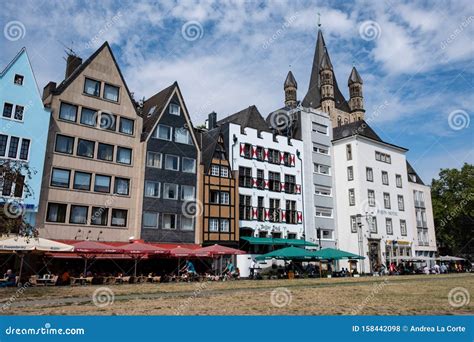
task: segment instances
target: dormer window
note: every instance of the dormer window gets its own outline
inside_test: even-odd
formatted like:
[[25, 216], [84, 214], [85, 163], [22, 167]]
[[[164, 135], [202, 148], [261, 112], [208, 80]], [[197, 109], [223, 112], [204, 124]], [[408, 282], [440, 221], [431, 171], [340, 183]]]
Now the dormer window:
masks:
[[147, 114], [148, 117], [150, 117], [154, 112], [156, 108], [156, 106], [152, 106]]
[[179, 117], [180, 113], [180, 106], [176, 104], [171, 103], [169, 107], [169, 113], [173, 115], [178, 115]]
[[14, 79], [14, 84], [19, 85], [23, 85], [24, 77], [23, 75], [15, 74]]

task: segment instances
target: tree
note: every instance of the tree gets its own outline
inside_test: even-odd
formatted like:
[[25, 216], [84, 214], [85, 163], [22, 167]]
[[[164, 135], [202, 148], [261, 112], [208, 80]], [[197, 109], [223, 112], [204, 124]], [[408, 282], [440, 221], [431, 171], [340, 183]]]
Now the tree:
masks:
[[23, 200], [33, 195], [33, 191], [28, 182], [36, 172], [25, 162], [13, 160], [0, 160], [0, 184], [2, 191], [0, 199], [1, 210], [0, 211], [0, 235], [13, 233], [24, 236], [36, 236], [38, 232], [35, 228], [30, 225], [24, 218], [25, 208]]
[[440, 254], [462, 255], [470, 257], [474, 251], [474, 165], [465, 163], [460, 170], [456, 169], [442, 169], [439, 174], [439, 179], [433, 179], [431, 187], [433, 209], [435, 222], [436, 236], [440, 246]]

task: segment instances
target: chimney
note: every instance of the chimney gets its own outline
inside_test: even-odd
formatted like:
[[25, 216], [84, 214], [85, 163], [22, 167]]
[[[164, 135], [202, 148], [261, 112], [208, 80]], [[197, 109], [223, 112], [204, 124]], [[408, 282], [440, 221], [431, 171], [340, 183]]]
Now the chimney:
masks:
[[217, 119], [217, 115], [214, 111], [208, 115], [208, 129], [211, 130], [215, 128], [216, 128]]
[[51, 81], [43, 88], [43, 91], [42, 100], [44, 100], [49, 97], [56, 88], [56, 83]]
[[68, 54], [68, 56], [66, 62], [66, 68], [65, 79], [67, 79], [82, 63], [82, 59], [72, 54]]

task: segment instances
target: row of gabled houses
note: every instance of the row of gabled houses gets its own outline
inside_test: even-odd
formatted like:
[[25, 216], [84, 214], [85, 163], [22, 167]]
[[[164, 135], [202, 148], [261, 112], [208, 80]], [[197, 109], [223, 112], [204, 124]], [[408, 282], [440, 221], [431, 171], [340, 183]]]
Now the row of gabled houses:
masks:
[[[298, 100], [296, 79], [290, 71], [284, 83], [285, 105], [264, 118], [254, 105], [220, 119], [215, 112], [209, 114], [205, 127], [195, 127], [180, 89], [176, 82], [139, 104], [134, 100], [108, 43], [104, 44], [85, 61], [75, 55], [68, 54], [64, 80], [60, 83], [49, 82], [40, 95], [24, 48], [0, 74], [0, 104], [3, 108], [0, 133], [0, 158], [26, 162], [38, 173], [29, 180], [33, 194], [25, 198], [22, 182], [0, 182], [1, 196], [6, 201], [21, 200], [25, 219], [39, 231], [40, 236], [58, 240], [95, 240], [107, 242], [136, 240], [179, 245], [189, 244], [208, 245], [216, 243], [245, 249], [250, 254], [260, 254], [278, 246], [299, 245], [340, 248], [366, 257], [359, 270], [367, 272], [374, 271], [381, 264], [412, 256], [434, 256], [436, 245], [429, 187], [424, 184], [406, 159], [407, 149], [383, 141], [365, 120], [361, 77], [354, 67], [348, 79], [350, 100], [346, 101], [338, 86], [323, 36], [319, 30], [308, 92], [302, 101]], [[251, 257], [246, 254], [239, 261], [243, 275]]]

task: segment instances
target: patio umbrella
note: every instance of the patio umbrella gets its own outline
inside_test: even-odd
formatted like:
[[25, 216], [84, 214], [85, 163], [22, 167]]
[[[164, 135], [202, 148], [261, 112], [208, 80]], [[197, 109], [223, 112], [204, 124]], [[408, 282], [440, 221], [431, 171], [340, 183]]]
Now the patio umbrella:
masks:
[[135, 262], [134, 269], [134, 276], [136, 277], [137, 268], [138, 260], [144, 256], [155, 255], [161, 255], [168, 254], [169, 250], [162, 248], [154, 246], [153, 245], [139, 242], [135, 242], [124, 245], [118, 247], [125, 253], [129, 254], [134, 257]]
[[84, 258], [84, 277], [87, 272], [87, 265], [88, 259], [92, 259], [94, 257], [98, 254], [115, 253], [122, 253], [123, 250], [106, 244], [94, 241], [84, 240], [86, 241], [81, 241], [73, 244], [74, 248], [74, 252], [78, 253], [80, 255]]
[[326, 248], [314, 252], [314, 255], [320, 259], [327, 260], [331, 260], [350, 259], [366, 259], [362, 256], [361, 256], [348, 252], [336, 249], [330, 248]]
[[[37, 238], [21, 237], [17, 236], [15, 237], [6, 239], [0, 241], [0, 251], [23, 252], [35, 252], [33, 251], [50, 252], [56, 251], [59, 252], [68, 252], [73, 250], [75, 248], [73, 246], [47, 239], [36, 237]], [[19, 254], [21, 260], [20, 265], [19, 278], [21, 279], [23, 264], [24, 254], [20, 253]]]
[[220, 245], [216, 244], [213, 245], [201, 248], [196, 251], [196, 256], [205, 257], [211, 257], [216, 260], [220, 255], [220, 263], [219, 268], [220, 268], [219, 272], [222, 272], [222, 260], [223, 256], [228, 255], [236, 255], [245, 254], [245, 252], [240, 250]]
[[466, 259], [458, 257], [452, 256], [448, 256], [448, 255], [446, 256], [441, 256], [438, 258], [436, 259], [439, 259], [441, 261], [462, 261]]
[[275, 250], [269, 253], [256, 257], [256, 260], [274, 259], [287, 260], [302, 260], [321, 259], [316, 256], [314, 251], [309, 250], [292, 246], [286, 248]]

